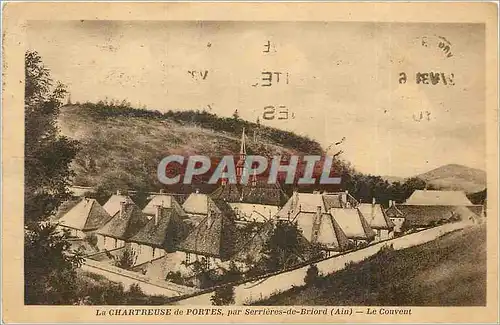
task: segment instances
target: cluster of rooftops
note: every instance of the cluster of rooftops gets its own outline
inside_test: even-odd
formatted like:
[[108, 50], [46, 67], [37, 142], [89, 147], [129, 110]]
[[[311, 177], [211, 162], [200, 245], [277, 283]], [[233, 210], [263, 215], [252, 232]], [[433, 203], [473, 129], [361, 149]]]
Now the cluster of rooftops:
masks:
[[457, 215], [461, 218], [478, 217], [483, 211], [483, 207], [472, 204], [462, 192], [444, 191], [417, 191], [403, 204], [391, 203], [388, 209], [377, 203], [360, 203], [347, 192], [323, 193], [294, 193], [288, 198], [278, 186], [258, 187], [225, 184], [211, 194], [193, 193], [186, 197], [181, 195], [162, 193], [152, 193], [146, 206], [141, 210], [128, 195], [117, 192], [102, 206], [94, 199], [81, 197], [64, 203], [52, 219], [62, 227], [71, 229], [77, 236], [82, 237], [90, 233], [128, 243], [135, 243], [161, 249], [170, 252], [178, 251], [219, 258], [225, 260], [232, 258], [243, 260], [258, 254], [271, 234], [275, 224], [280, 221], [291, 222], [298, 225], [305, 242], [320, 245], [324, 250], [338, 252], [347, 250], [352, 243], [377, 241], [392, 238], [400, 229], [402, 223], [418, 228], [430, 226], [433, 220], [443, 220]]

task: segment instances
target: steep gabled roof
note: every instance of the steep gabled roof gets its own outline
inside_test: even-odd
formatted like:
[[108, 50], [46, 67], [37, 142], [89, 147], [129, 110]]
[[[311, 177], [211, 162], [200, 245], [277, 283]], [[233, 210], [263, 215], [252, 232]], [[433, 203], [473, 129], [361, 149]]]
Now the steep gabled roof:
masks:
[[455, 215], [454, 206], [444, 205], [413, 205], [403, 204], [397, 206], [399, 210], [403, 213], [405, 220], [404, 222], [405, 226], [414, 227], [426, 227], [430, 226], [434, 223], [443, 220], [447, 220]]
[[97, 233], [103, 235], [121, 239], [126, 240], [135, 235], [149, 220], [142, 212], [139, 207], [133, 203], [126, 203], [125, 206], [124, 211], [118, 211], [104, 226], [97, 230]]
[[174, 196], [165, 194], [160, 194], [158, 195], [154, 195], [144, 209], [142, 210], [144, 214], [149, 215], [155, 215], [157, 206], [161, 206], [167, 208], [175, 208], [180, 215], [181, 216], [185, 215], [185, 213], [181, 206], [178, 202]]
[[371, 241], [375, 238], [375, 234], [361, 213], [358, 209], [347, 209], [331, 208], [330, 212], [346, 235], [350, 239], [358, 239]]
[[56, 222], [62, 217], [70, 210], [80, 202], [81, 202], [83, 198], [81, 197], [75, 197], [77, 198], [72, 198], [68, 200], [61, 203], [56, 212], [52, 215], [50, 219], [51, 221]]
[[358, 205], [358, 208], [372, 229], [392, 229], [396, 226], [394, 224], [384, 212], [380, 204], [372, 204], [362, 203]]
[[234, 245], [237, 237], [237, 232], [234, 220], [221, 212], [214, 204], [210, 202], [209, 207], [210, 212], [190, 233], [184, 241], [180, 244], [178, 249], [185, 252], [198, 254], [200, 255], [217, 257], [223, 260], [230, 258], [234, 249]]
[[107, 211], [109, 215], [113, 216], [120, 210], [121, 202], [133, 203], [132, 199], [127, 195], [117, 194], [113, 194], [103, 206], [103, 208]]
[[194, 214], [199, 215], [207, 215], [210, 206], [216, 211], [224, 214], [232, 218], [235, 217], [235, 213], [229, 204], [225, 201], [216, 199], [212, 199], [209, 195], [205, 194], [197, 193], [192, 193], [184, 203], [182, 207], [186, 213]]
[[[323, 245], [330, 250], [342, 251], [348, 248], [348, 238], [334, 217], [329, 213], [321, 212], [321, 218], [319, 222], [318, 232], [316, 236], [316, 242]], [[291, 219], [292, 222], [297, 222], [298, 227], [302, 230], [303, 235], [310, 243], [314, 243], [314, 221], [317, 216], [317, 212], [307, 212], [301, 211], [293, 215]]]
[[447, 205], [454, 206], [468, 206], [472, 204], [463, 191], [447, 191], [425, 190], [415, 190], [412, 194], [408, 199], [405, 204], [410, 205], [439, 205], [443, 206]]
[[174, 207], [170, 208], [161, 208], [161, 214], [157, 221], [155, 217], [151, 218], [136, 234], [129, 239], [129, 241], [147, 245], [154, 247], [163, 248], [169, 251], [174, 251], [177, 245], [184, 239], [187, 234], [187, 226], [182, 221], [182, 217], [180, 213], [183, 211]]
[[208, 195], [199, 193], [191, 193], [182, 206], [185, 212], [191, 214], [207, 214]]
[[326, 193], [304, 193], [294, 192], [292, 196], [278, 213], [277, 216], [280, 219], [287, 219], [289, 214], [294, 214], [299, 211], [310, 213], [316, 213], [318, 205], [322, 211], [328, 211], [332, 208], [347, 208], [347, 202], [349, 202], [353, 208], [353, 205], [357, 205], [357, 201], [346, 192]]
[[111, 219], [111, 217], [95, 199], [88, 199], [86, 198], [81, 200], [64, 214], [57, 222], [61, 225], [67, 227], [84, 231], [89, 231], [97, 229], [103, 225]]
[[392, 205], [387, 209], [385, 210], [385, 214], [390, 218], [404, 218], [404, 216], [401, 210], [400, 211], [396, 205]]

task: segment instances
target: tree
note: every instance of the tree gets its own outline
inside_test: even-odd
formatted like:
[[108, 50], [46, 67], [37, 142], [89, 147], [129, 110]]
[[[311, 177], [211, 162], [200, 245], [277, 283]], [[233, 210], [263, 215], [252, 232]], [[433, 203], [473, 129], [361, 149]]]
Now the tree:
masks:
[[60, 135], [57, 127], [56, 120], [66, 91], [63, 85], [59, 83], [54, 86], [49, 71], [43, 64], [39, 55], [35, 52], [27, 51], [25, 58], [26, 63], [25, 72], [25, 206], [25, 223], [29, 227], [32, 222], [42, 221], [55, 211], [62, 201], [71, 197], [68, 188], [70, 179], [73, 174], [69, 167], [78, 150], [77, 142]]
[[217, 306], [234, 304], [235, 303], [234, 292], [234, 287], [230, 285], [227, 285], [223, 286], [217, 287], [214, 293], [210, 299], [212, 303], [212, 305], [217, 305]]
[[47, 221], [49, 217], [59, 206], [62, 202], [70, 197], [68, 187], [72, 173], [69, 167], [78, 150], [76, 142], [60, 135], [56, 125], [56, 120], [66, 92], [63, 85], [59, 84], [54, 85], [50, 72], [43, 64], [38, 52], [28, 51], [25, 55], [25, 186], [24, 198], [25, 200], [24, 229], [25, 250], [24, 254], [25, 304], [68, 304], [76, 301], [76, 291], [75, 284], [76, 270], [83, 261], [81, 254], [71, 250], [68, 232], [61, 232]]
[[130, 269], [135, 263], [137, 259], [137, 255], [136, 254], [132, 249], [126, 248], [123, 252], [123, 253], [115, 262], [115, 266], [125, 269]]
[[304, 248], [301, 244], [300, 239], [302, 235], [296, 223], [291, 223], [287, 221], [279, 221], [276, 225], [271, 235], [267, 241], [263, 251], [265, 257], [263, 258], [269, 270], [275, 270], [284, 269], [297, 263], [304, 258]]
[[306, 285], [313, 285], [317, 284], [320, 278], [318, 267], [314, 264], [311, 264], [307, 270], [306, 273], [306, 277], [305, 275], [304, 281]]

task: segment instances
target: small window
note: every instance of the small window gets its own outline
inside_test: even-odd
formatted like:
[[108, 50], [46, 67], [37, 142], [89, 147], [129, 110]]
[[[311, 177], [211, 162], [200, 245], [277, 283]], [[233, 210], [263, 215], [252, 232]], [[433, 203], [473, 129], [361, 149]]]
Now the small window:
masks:
[[155, 248], [152, 248], [152, 256], [154, 259], [155, 255]]
[[191, 259], [190, 253], [186, 253], [186, 257], [185, 261], [188, 265], [190, 263]]

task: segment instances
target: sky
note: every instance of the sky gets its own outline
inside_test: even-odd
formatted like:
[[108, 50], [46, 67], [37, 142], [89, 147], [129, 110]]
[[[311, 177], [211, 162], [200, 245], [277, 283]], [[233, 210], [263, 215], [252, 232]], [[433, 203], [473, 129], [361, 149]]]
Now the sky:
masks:
[[[408, 177], [452, 162], [485, 170], [485, 57], [484, 24], [442, 24], [331, 22], [127, 21], [30, 21], [27, 26], [28, 47], [39, 52], [54, 78], [67, 85], [73, 101], [126, 100], [134, 105], [162, 111], [173, 110], [203, 109], [224, 116], [231, 116], [236, 109], [241, 118], [294, 132], [315, 139], [326, 148], [345, 137], [341, 145], [333, 146], [331, 153], [343, 150], [342, 156], [361, 172], [373, 174]], [[448, 84], [417, 83], [416, 73], [444, 73]], [[265, 106], [285, 106], [290, 119], [264, 119]], [[271, 86], [266, 86], [268, 74], [262, 72], [279, 72], [280, 81], [274, 73]], [[406, 83], [400, 83], [401, 72], [407, 73]], [[444, 43], [451, 49], [445, 52]]]

